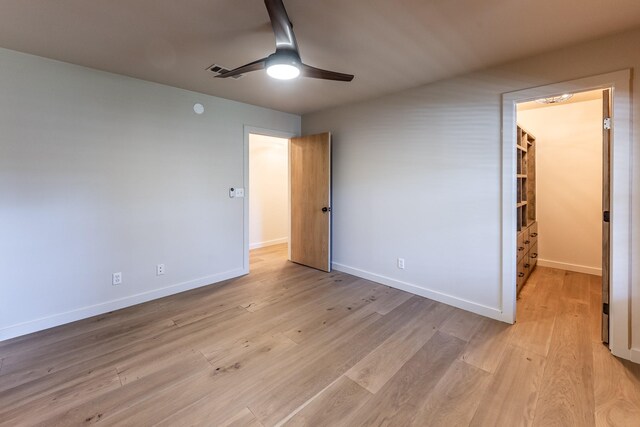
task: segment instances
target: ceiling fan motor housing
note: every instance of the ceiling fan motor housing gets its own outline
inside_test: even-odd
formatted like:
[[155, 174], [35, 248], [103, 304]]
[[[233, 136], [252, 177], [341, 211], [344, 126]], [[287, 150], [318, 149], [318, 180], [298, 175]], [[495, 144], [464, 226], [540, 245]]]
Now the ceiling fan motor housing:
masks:
[[271, 54], [266, 60], [266, 67], [269, 68], [270, 66], [283, 64], [287, 65], [291, 65], [297, 68], [300, 68], [302, 62], [299, 54], [295, 51], [288, 49], [278, 49], [275, 53]]

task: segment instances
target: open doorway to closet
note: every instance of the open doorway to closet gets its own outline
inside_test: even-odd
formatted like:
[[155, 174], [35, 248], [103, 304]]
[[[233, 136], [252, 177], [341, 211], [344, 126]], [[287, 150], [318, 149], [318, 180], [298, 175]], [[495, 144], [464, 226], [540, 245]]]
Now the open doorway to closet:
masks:
[[245, 127], [245, 180], [247, 184], [244, 207], [245, 214], [244, 269], [249, 274], [251, 257], [255, 262], [260, 259], [260, 252], [272, 258], [283, 258], [295, 263], [327, 272], [331, 270], [331, 133], [302, 136], [293, 136], [274, 131]]
[[525, 320], [529, 317], [557, 317], [558, 313], [573, 313], [589, 323], [583, 325], [586, 335], [596, 340], [609, 341], [609, 248], [610, 140], [610, 89], [556, 95], [517, 104], [517, 156], [516, 160], [517, 260], [518, 317]]
[[286, 259], [288, 252], [289, 232], [290, 228], [289, 189], [289, 172], [288, 163], [289, 139], [250, 133], [249, 139], [249, 247], [251, 251], [280, 256]]
[[[570, 81], [560, 82], [503, 94], [502, 167], [502, 316], [505, 321], [517, 324], [512, 334], [535, 343], [535, 351], [545, 354], [553, 347], [558, 355], [562, 352], [561, 344], [568, 339], [577, 340], [586, 350], [590, 342], [596, 345], [608, 340], [608, 349], [616, 356], [640, 362], [640, 352], [632, 346], [631, 285], [631, 202], [630, 198], [632, 173], [631, 150], [631, 71], [627, 69]], [[597, 275], [548, 267], [543, 268], [570, 272], [541, 279], [542, 267], [538, 266], [533, 269], [529, 280], [522, 284], [520, 298], [516, 301], [518, 286], [518, 229], [520, 221], [518, 217], [518, 173], [517, 166], [518, 138], [530, 140], [528, 132], [532, 135], [532, 141], [538, 150], [543, 146], [535, 129], [518, 129], [518, 105], [543, 98], [573, 94], [575, 98], [586, 92], [610, 90], [609, 118], [604, 105], [605, 95], [599, 109], [600, 115], [595, 124], [609, 141], [609, 210], [602, 199], [598, 210], [603, 242], [609, 234], [609, 255], [603, 254], [602, 275], [609, 283], [602, 282]], [[583, 293], [585, 287], [578, 285], [581, 280], [573, 280], [580, 275], [588, 275], [595, 284], [588, 288], [590, 293], [588, 297]], [[538, 249], [546, 245], [545, 240], [554, 236], [545, 236], [545, 231], [538, 229], [537, 239]], [[610, 294], [601, 291], [602, 300], [597, 298], [597, 284]], [[563, 174], [573, 173], [572, 166], [565, 165]], [[573, 156], [581, 156], [584, 148], [581, 144]], [[534, 205], [539, 204], [540, 192], [536, 185], [536, 199]], [[573, 217], [584, 217], [583, 212], [573, 210]], [[558, 293], [540, 291], [545, 285]], [[542, 172], [536, 167], [536, 184]], [[548, 329], [542, 332], [536, 325], [542, 324]], [[604, 167], [602, 184], [607, 182]], [[535, 212], [536, 223], [539, 214], [537, 205]], [[547, 256], [543, 251], [536, 259]], [[603, 150], [603, 166], [607, 164]], [[556, 108], [556, 113], [561, 106], [539, 108]], [[573, 264], [570, 260], [565, 259], [564, 263]]]

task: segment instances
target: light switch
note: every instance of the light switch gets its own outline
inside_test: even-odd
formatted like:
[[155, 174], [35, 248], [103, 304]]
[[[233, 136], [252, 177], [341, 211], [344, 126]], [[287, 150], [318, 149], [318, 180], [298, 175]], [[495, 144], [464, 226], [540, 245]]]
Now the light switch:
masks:
[[236, 188], [235, 191], [235, 197], [239, 198], [243, 198], [244, 196], [244, 188]]

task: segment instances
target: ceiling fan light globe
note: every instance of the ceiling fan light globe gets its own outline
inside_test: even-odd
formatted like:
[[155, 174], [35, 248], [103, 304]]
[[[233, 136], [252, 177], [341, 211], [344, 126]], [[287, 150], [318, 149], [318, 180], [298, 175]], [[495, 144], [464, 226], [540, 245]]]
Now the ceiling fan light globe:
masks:
[[300, 73], [300, 69], [294, 65], [283, 63], [278, 64], [272, 64], [267, 67], [267, 73], [270, 77], [281, 80], [290, 80], [299, 77]]

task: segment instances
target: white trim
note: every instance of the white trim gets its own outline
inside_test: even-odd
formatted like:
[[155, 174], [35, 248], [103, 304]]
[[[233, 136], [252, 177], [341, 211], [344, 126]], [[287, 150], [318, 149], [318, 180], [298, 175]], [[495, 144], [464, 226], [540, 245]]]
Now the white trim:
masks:
[[360, 269], [333, 262], [332, 267], [333, 269], [355, 276], [398, 289], [443, 303], [490, 318], [502, 321], [507, 321], [499, 309], [483, 305], [451, 295], [429, 289], [413, 284], [405, 282]]
[[53, 315], [13, 325], [0, 329], [0, 342], [9, 339], [61, 325], [117, 310], [200, 287], [207, 286], [240, 276], [244, 274], [242, 268], [200, 278], [137, 294]]
[[502, 310], [511, 323], [515, 321], [516, 295], [515, 273], [516, 259], [516, 211], [515, 207], [516, 193], [515, 171], [516, 157], [516, 103], [564, 93], [571, 93], [591, 90], [611, 88], [613, 96], [612, 148], [611, 187], [611, 234], [610, 281], [611, 285], [610, 306], [610, 349], [614, 355], [627, 359], [631, 358], [630, 326], [631, 242], [631, 187], [632, 173], [631, 154], [632, 150], [631, 127], [631, 70], [627, 69], [616, 72], [507, 93], [503, 94], [502, 113], [502, 252]]
[[630, 358], [630, 359], [632, 362], [640, 364], [640, 349], [636, 348], [632, 348], [630, 352], [631, 353]]
[[286, 243], [288, 242], [288, 237], [284, 237], [280, 238], [267, 241], [259, 242], [250, 244], [250, 250], [255, 249], [262, 248], [275, 245]]
[[[249, 179], [249, 138], [250, 134], [254, 134], [289, 139], [298, 135], [289, 131], [276, 130], [251, 126], [245, 124], [243, 127], [244, 138], [243, 147], [243, 186], [245, 189], [245, 194], [243, 206], [243, 270], [245, 274], [249, 274], [249, 253], [250, 249], [249, 232], [249, 200], [250, 196]], [[290, 200], [288, 202], [288, 227], [290, 235]], [[290, 182], [289, 187], [290, 190]]]
[[602, 269], [600, 268], [574, 264], [542, 259], [539, 258], [537, 262], [538, 266], [558, 269], [600, 276], [602, 275]]
[[328, 227], [328, 264], [330, 272], [332, 268], [332, 261], [333, 252], [332, 254], [333, 236], [333, 198], [332, 200], [333, 192], [333, 173], [332, 169], [333, 159], [333, 136], [331, 132], [328, 132], [329, 138], [329, 178], [328, 201], [329, 206], [328, 219], [329, 222]]

